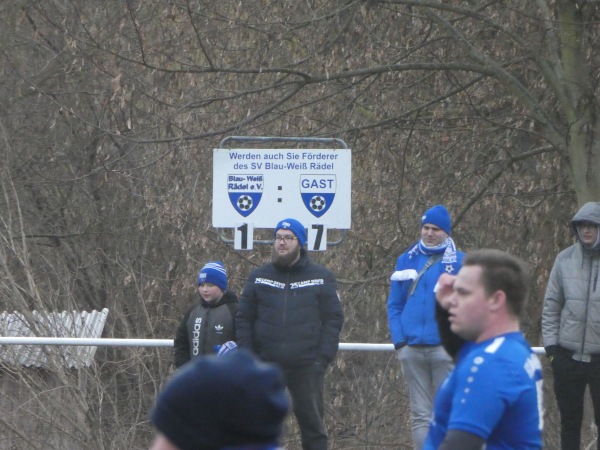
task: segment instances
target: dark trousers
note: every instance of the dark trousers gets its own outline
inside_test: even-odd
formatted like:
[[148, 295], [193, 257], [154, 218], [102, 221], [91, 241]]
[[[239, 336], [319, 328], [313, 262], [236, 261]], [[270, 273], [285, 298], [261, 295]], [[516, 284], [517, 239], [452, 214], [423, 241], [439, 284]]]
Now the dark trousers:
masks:
[[322, 365], [315, 364], [311, 365], [291, 368], [284, 368], [285, 382], [292, 399], [293, 405], [293, 409], [301, 434], [302, 446], [303, 450], [327, 450], [327, 436], [323, 421], [324, 408], [323, 407], [323, 385], [325, 369]]
[[[556, 355], [552, 363], [554, 379], [554, 389], [561, 420], [561, 450], [579, 450], [581, 446], [581, 432], [584, 408], [584, 398], [586, 386], [590, 388], [596, 426], [600, 429], [600, 362], [581, 362], [573, 360], [568, 354]], [[600, 450], [600, 440], [598, 440], [597, 449]]]

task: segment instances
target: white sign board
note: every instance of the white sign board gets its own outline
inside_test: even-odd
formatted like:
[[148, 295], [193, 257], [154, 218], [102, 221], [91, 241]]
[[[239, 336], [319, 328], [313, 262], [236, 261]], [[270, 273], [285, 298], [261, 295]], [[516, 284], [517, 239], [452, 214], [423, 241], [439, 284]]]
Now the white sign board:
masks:
[[213, 226], [217, 228], [235, 228], [241, 223], [251, 223], [254, 228], [273, 228], [279, 220], [289, 217], [297, 219], [308, 228], [313, 224], [325, 224], [328, 229], [349, 229], [351, 224], [351, 149], [227, 149], [219, 148], [213, 150], [213, 207], [212, 216]]

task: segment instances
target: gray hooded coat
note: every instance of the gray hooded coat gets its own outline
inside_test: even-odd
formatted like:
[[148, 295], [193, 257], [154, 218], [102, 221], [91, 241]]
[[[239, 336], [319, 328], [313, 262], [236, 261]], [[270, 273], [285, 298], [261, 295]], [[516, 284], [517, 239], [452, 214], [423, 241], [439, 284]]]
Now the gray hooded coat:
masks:
[[576, 228], [577, 222], [585, 221], [594, 223], [600, 226], [600, 202], [587, 202], [573, 217], [571, 224], [577, 239], [576, 243], [562, 251], [557, 257], [550, 275], [545, 295], [542, 316], [542, 334], [544, 347], [557, 344], [573, 353], [573, 359], [585, 361], [590, 354], [600, 354], [600, 283], [599, 279], [600, 259], [600, 235], [593, 246], [586, 248], [581, 241]]

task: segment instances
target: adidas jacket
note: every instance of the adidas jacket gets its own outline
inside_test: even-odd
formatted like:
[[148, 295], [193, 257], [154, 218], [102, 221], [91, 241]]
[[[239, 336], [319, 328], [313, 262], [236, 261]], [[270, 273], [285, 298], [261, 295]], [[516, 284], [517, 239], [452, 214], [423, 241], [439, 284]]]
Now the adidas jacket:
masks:
[[179, 326], [174, 340], [175, 360], [175, 366], [179, 367], [188, 362], [192, 359], [207, 354], [213, 354], [215, 345], [219, 345], [229, 341], [235, 340], [235, 322], [234, 318], [238, 307], [237, 296], [226, 290], [223, 297], [213, 305], [208, 303], [201, 298], [200, 302], [191, 307], [185, 315]]

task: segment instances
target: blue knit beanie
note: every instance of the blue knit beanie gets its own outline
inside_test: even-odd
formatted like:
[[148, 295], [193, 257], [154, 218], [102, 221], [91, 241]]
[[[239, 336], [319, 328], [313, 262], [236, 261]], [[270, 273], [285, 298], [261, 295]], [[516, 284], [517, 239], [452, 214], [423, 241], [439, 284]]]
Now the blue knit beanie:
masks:
[[307, 238], [306, 229], [298, 220], [292, 218], [288, 218], [280, 221], [276, 226], [274, 231], [274, 235], [281, 229], [288, 230], [292, 231], [297, 238], [302, 248], [306, 243]]
[[213, 450], [244, 445], [277, 444], [281, 434], [284, 420], [290, 408], [290, 403], [281, 371], [276, 365], [258, 361], [249, 351], [241, 349], [221, 356], [211, 355], [195, 359], [181, 368], [166, 385], [159, 395], [151, 416], [152, 425], [181, 450]]
[[436, 205], [427, 210], [423, 215], [421, 220], [422, 226], [428, 223], [437, 226], [449, 235], [450, 235], [452, 231], [452, 227], [450, 215], [447, 209], [442, 205]]
[[224, 291], [226, 290], [228, 281], [227, 278], [227, 274], [226, 270], [221, 262], [215, 261], [206, 264], [201, 270], [198, 276], [198, 286], [204, 283], [211, 283], [219, 287]]

